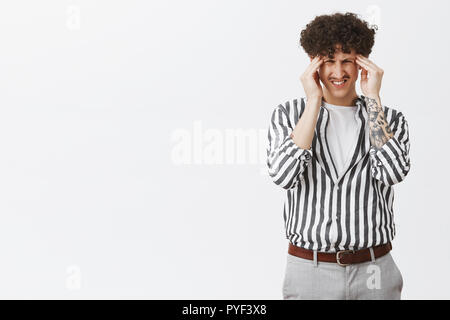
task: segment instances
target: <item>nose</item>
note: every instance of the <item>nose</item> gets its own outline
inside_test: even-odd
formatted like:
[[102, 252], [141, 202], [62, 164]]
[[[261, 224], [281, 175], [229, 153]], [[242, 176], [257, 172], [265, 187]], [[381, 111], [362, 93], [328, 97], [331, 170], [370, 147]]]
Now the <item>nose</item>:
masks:
[[338, 79], [342, 79], [344, 77], [345, 73], [345, 72], [341, 63], [337, 62], [339, 63], [335, 63], [333, 69], [333, 77]]

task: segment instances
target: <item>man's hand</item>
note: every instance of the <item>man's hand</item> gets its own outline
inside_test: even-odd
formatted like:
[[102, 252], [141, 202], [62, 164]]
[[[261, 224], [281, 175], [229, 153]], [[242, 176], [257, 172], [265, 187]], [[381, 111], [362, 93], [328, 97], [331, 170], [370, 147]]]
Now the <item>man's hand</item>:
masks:
[[308, 100], [317, 99], [321, 100], [323, 96], [323, 92], [322, 87], [320, 83], [318, 71], [319, 67], [323, 64], [323, 57], [317, 56], [313, 59], [312, 59], [310, 64], [300, 78], [307, 98]]
[[364, 96], [374, 99], [379, 99], [379, 95], [381, 87], [382, 77], [383, 77], [384, 71], [367, 58], [357, 53], [355, 62], [362, 68], [361, 75], [360, 85]]
[[381, 148], [393, 135], [387, 123], [380, 99], [379, 94], [381, 86], [381, 82], [384, 71], [368, 59], [361, 55], [357, 54], [356, 63], [362, 68], [361, 77], [361, 89], [364, 95], [369, 115], [369, 136], [372, 146], [377, 150]]

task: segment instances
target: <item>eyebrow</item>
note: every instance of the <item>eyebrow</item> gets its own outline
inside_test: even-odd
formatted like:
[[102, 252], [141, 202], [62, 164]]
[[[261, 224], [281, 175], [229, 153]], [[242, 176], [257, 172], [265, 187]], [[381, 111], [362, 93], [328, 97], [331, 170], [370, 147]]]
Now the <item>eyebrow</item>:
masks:
[[[353, 60], [356, 58], [349, 57], [347, 58], [341, 59], [341, 61], [349, 60]], [[337, 59], [331, 58], [327, 58], [325, 59], [326, 61], [331, 60], [335, 61]]]

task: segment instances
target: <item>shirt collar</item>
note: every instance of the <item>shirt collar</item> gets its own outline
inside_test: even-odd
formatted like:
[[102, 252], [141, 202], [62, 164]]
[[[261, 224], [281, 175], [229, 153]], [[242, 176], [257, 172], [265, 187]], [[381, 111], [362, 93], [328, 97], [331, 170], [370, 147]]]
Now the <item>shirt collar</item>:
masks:
[[[363, 107], [366, 112], [363, 112], [363, 116], [367, 119], [367, 110], [365, 101], [365, 97], [362, 95], [357, 95], [357, 97], [355, 100], [355, 105], [357, 106], [355, 114], [355, 118], [357, 118], [359, 115], [361, 107], [362, 109]], [[321, 112], [324, 112], [326, 119], [328, 116], [328, 110], [324, 107], [322, 103], [321, 104], [320, 108], [324, 110]]]

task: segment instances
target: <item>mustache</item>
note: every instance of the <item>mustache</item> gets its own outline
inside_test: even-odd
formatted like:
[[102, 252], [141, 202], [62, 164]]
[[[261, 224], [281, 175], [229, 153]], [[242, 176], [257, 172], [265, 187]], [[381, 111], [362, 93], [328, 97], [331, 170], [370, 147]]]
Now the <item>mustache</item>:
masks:
[[340, 79], [334, 78], [329, 78], [329, 81], [335, 81], [348, 80], [351, 78], [349, 77], [344, 77]]

